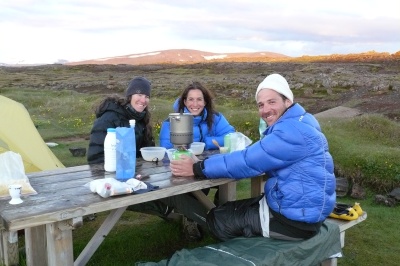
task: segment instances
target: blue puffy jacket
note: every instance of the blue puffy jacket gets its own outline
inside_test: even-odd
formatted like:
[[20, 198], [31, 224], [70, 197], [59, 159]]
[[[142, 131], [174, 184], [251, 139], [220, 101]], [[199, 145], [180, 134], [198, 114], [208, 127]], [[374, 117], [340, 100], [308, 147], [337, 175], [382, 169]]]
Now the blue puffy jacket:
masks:
[[218, 178], [227, 177], [237, 179], [252, 177], [265, 173], [269, 176], [264, 188], [266, 200], [271, 209], [292, 220], [303, 222], [312, 223], [323, 221], [332, 212], [336, 199], [335, 189], [336, 185], [333, 160], [329, 152], [327, 140], [321, 131], [320, 126], [316, 119], [298, 104], [294, 104], [286, 111], [278, 121], [264, 132], [265, 137], [244, 150], [222, 155], [215, 155], [202, 162], [203, 174], [208, 178]]
[[[194, 116], [193, 127], [193, 142], [205, 142], [205, 150], [219, 149], [213, 144], [212, 139], [214, 139], [218, 142], [220, 146], [224, 146], [224, 135], [235, 132], [234, 128], [221, 113], [214, 114], [214, 122], [212, 126], [211, 130], [209, 130], [206, 122], [207, 112], [205, 108], [201, 116]], [[160, 146], [164, 147], [168, 149], [173, 147], [173, 145], [170, 141], [170, 125], [169, 118], [163, 121], [160, 132]], [[185, 106], [184, 113], [190, 113], [188, 109]], [[174, 110], [177, 109], [176, 105], [178, 101], [175, 101]]]

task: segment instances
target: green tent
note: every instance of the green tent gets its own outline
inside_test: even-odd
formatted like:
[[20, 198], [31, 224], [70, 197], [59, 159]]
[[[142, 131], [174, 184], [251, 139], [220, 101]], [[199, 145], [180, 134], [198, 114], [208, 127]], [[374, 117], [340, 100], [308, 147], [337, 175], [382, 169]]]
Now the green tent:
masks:
[[162, 260], [158, 262], [137, 262], [133, 265], [140, 266], [184, 266], [188, 265], [195, 266], [213, 266], [226, 265], [245, 266], [268, 265], [321, 265], [322, 262], [330, 258], [336, 258], [342, 256], [340, 237], [340, 230], [338, 225], [330, 222], [324, 222], [320, 231], [316, 236], [306, 240], [295, 241], [281, 240], [264, 237], [237, 237], [230, 240], [192, 249], [183, 249], [175, 252], [170, 258]]
[[64, 166], [53, 153], [42, 138], [34, 125], [26, 108], [22, 104], [8, 98], [0, 95], [0, 119], [1, 123], [0, 134], [0, 153], [8, 151], [12, 151], [20, 154], [23, 160], [25, 171], [27, 173], [60, 168], [64, 168]]

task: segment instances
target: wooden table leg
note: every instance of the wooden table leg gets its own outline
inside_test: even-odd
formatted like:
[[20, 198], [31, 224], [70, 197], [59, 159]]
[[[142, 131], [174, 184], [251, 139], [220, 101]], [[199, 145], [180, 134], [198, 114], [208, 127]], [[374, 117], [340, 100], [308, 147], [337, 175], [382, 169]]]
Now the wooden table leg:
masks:
[[0, 260], [0, 265], [5, 265], [5, 246], [7, 245], [7, 241], [4, 237], [4, 236], [6, 233], [7, 232], [3, 229], [0, 229]]
[[18, 238], [18, 232], [16, 231], [8, 232], [4, 230], [0, 230], [1, 242], [1, 249], [0, 253], [1, 257], [1, 265], [19, 265]]
[[263, 175], [261, 176], [259, 176], [251, 178], [251, 197], [256, 197], [260, 195], [264, 192], [264, 182], [265, 176]]
[[219, 204], [223, 204], [229, 201], [233, 201], [236, 200], [236, 182], [230, 182], [219, 186]]
[[48, 265], [73, 265], [74, 261], [73, 254], [72, 223], [72, 219], [53, 223], [46, 225], [47, 247]]
[[47, 256], [46, 252], [47, 248], [46, 241], [46, 228], [45, 224], [40, 226], [25, 229], [25, 239], [26, 261], [27, 265], [33, 265], [31, 266], [37, 265], [48, 266], [47, 260]]
[[215, 207], [215, 204], [212, 202], [210, 200], [200, 189], [199, 191], [195, 191], [191, 192], [208, 210], [210, 210]]
[[75, 266], [86, 265], [94, 253], [114, 226], [118, 221], [126, 209], [128, 207], [120, 207], [122, 208], [112, 210], [100, 227], [81, 253], [75, 261], [74, 264]]

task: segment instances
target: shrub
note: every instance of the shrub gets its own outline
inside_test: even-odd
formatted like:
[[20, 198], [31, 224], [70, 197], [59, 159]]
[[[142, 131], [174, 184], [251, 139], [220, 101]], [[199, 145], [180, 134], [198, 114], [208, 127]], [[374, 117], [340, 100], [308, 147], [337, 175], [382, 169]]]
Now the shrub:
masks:
[[378, 192], [387, 192], [400, 185], [400, 124], [390, 120], [381, 115], [371, 114], [373, 115], [364, 115], [353, 118], [345, 119], [338, 119], [322, 120], [321, 124], [330, 146], [330, 150], [335, 162], [335, 168], [337, 175], [345, 177], [355, 182], [369, 187]]

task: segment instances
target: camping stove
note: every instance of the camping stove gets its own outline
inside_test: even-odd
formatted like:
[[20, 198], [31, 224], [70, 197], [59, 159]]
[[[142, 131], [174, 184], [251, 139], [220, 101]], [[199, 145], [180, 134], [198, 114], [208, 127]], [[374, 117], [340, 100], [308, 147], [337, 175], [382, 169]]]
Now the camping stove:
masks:
[[175, 149], [182, 150], [186, 150], [193, 141], [193, 115], [185, 113], [169, 113], [170, 127], [170, 138], [171, 142], [174, 146]]

